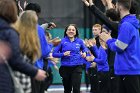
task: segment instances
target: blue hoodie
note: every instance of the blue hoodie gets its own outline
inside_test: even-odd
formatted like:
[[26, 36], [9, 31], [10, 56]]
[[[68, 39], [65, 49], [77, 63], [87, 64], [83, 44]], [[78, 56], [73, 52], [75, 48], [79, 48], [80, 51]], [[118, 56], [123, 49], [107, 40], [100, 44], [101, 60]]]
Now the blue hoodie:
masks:
[[120, 75], [140, 75], [140, 42], [139, 29], [138, 31], [139, 27], [139, 20], [135, 18], [137, 17], [133, 15], [128, 15], [124, 17], [123, 17], [121, 21], [120, 20], [119, 28], [118, 37], [115, 41], [115, 39], [109, 39], [107, 42], [107, 44], [111, 50], [116, 52], [114, 68], [115, 70], [115, 74]]
[[[80, 51], [83, 50], [81, 51], [86, 52], [88, 51], [82, 40], [78, 38], [75, 38], [73, 42], [72, 43], [68, 37], [66, 37], [62, 39], [60, 44], [55, 48], [53, 52], [53, 56], [56, 57], [61, 58], [61, 66], [74, 66], [81, 65], [83, 64], [83, 60], [81, 60], [81, 56]], [[64, 52], [67, 52], [65, 51], [70, 51], [70, 56], [64, 56]]]
[[107, 59], [107, 53], [105, 49], [104, 49], [100, 46], [98, 50], [97, 46], [93, 46], [92, 49], [92, 50], [95, 54], [96, 58], [92, 61], [97, 63], [97, 68], [98, 72], [108, 72], [109, 71], [109, 67]]
[[44, 63], [43, 62], [43, 58], [47, 57], [49, 54], [51, 50], [51, 49], [49, 45], [46, 40], [45, 36], [45, 32], [43, 28], [38, 25], [38, 36], [40, 41], [41, 51], [41, 58], [39, 59], [35, 62], [35, 66], [41, 69], [43, 69]]

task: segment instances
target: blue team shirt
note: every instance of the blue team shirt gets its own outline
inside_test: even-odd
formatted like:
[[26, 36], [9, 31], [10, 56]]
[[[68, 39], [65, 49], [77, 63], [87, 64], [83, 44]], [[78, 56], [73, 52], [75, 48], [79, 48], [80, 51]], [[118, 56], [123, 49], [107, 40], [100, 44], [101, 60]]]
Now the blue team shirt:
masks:
[[137, 17], [134, 15], [130, 15], [132, 14], [125, 16], [120, 22], [119, 27], [118, 38], [116, 39], [109, 39], [107, 42], [108, 47], [113, 51], [115, 51], [116, 52], [114, 68], [115, 70], [115, 74], [120, 75], [140, 75], [140, 42], [139, 29], [140, 25], [139, 27], [139, 20], [135, 18]]
[[[60, 44], [56, 47], [55, 48], [53, 54], [54, 58], [55, 57], [61, 58], [61, 66], [74, 66], [81, 65], [83, 64], [83, 60], [81, 60], [81, 56], [80, 52], [82, 51], [83, 52], [87, 52], [88, 50], [85, 45], [84, 46], [83, 40], [80, 39], [76, 37], [72, 43], [68, 37], [66, 37], [62, 39]], [[65, 51], [70, 51], [70, 56], [64, 56], [64, 52], [67, 52]]]

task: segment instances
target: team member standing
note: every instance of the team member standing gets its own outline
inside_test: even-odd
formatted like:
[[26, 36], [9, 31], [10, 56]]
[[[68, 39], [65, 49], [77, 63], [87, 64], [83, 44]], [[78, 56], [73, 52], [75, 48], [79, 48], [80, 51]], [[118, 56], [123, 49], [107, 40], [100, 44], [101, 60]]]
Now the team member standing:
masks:
[[116, 39], [112, 39], [111, 36], [105, 33], [102, 33], [100, 36], [100, 38], [106, 42], [108, 46], [111, 50], [116, 52], [114, 68], [116, 76], [117, 75], [119, 75], [120, 79], [119, 86], [120, 84], [120, 89], [119, 93], [140, 93], [139, 79], [140, 73], [140, 56], [139, 58], [140, 52], [140, 47], [139, 49], [140, 44], [139, 31], [138, 32], [139, 26], [139, 20], [135, 18], [137, 17], [135, 15], [131, 15], [129, 11], [131, 6], [131, 0], [118, 0], [116, 5], [116, 9], [119, 13], [121, 18], [121, 20], [119, 24], [118, 32], [118, 38]]
[[[71, 93], [72, 89], [73, 91], [73, 93], [80, 93], [80, 85], [81, 81], [82, 71], [83, 60], [81, 60], [81, 56], [86, 57], [86, 53], [88, 50], [85, 46], [82, 40], [78, 38], [78, 31], [77, 27], [73, 24], [68, 25], [65, 29], [64, 36], [64, 37], [61, 41], [61, 42], [54, 50], [53, 55], [54, 57], [58, 57], [61, 58], [61, 66], [59, 70], [60, 76], [62, 77], [62, 81], [64, 86], [64, 93]], [[79, 53], [82, 51], [84, 53]]]
[[[97, 63], [97, 69], [98, 73], [97, 71], [98, 77], [98, 82], [97, 86], [98, 88], [98, 92], [96, 93], [109, 93], [109, 82], [110, 84], [109, 79], [109, 67], [107, 58], [108, 56], [107, 54], [108, 50], [105, 42], [104, 42], [100, 39], [99, 38], [100, 46], [98, 50], [98, 47], [96, 45], [96, 40], [95, 39], [91, 40], [88, 41], [90, 46], [92, 47], [92, 51], [95, 55], [97, 57], [91, 56], [86, 57], [87, 61], [89, 61]], [[106, 30], [103, 28], [102, 32], [103, 31], [107, 32], [107, 30]]]
[[[91, 67], [90, 69], [89, 67], [89, 71], [88, 69], [90, 76], [91, 89], [90, 92], [93, 93], [98, 93], [98, 78], [97, 67]], [[94, 38], [95, 38], [97, 47], [100, 47], [99, 39], [99, 35], [101, 32], [102, 27], [101, 26], [100, 24], [94, 24], [92, 27], [92, 31]], [[89, 48], [92, 54], [96, 57], [95, 53], [93, 52], [91, 47]]]

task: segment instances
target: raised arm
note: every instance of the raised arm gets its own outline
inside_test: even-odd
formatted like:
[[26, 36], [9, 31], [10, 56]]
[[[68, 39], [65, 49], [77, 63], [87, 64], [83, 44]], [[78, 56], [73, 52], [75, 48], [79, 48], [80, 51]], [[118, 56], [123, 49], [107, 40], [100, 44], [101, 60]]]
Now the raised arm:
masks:
[[[94, 15], [98, 18], [108, 27], [112, 30], [112, 35], [116, 34], [118, 31], [118, 23], [114, 22], [110, 20], [108, 19], [110, 18], [106, 17], [106, 15], [97, 8], [92, 1], [93, 0], [89, 0], [90, 2], [89, 3], [85, 0], [83, 0], [84, 3]], [[113, 37], [114, 37], [114, 36], [113, 35]]]

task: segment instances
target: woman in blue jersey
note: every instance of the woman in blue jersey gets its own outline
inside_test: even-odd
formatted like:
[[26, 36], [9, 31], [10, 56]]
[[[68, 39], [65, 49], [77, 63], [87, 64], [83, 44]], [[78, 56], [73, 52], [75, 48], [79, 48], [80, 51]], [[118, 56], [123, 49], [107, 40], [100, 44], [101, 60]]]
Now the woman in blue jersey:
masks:
[[[92, 52], [95, 54], [95, 58], [94, 56], [90, 56], [86, 57], [87, 61], [91, 61], [96, 63], [97, 64], [98, 78], [98, 93], [109, 93], [109, 82], [110, 84], [109, 79], [109, 67], [107, 57], [108, 57], [107, 52], [107, 46], [100, 38], [99, 40], [101, 47], [100, 45], [99, 50], [96, 45], [96, 41], [94, 38], [93, 40], [89, 40], [89, 44], [92, 48]], [[108, 33], [106, 29], [105, 30], [103, 27], [102, 32], [104, 32]]]
[[[78, 38], [78, 31], [77, 27], [73, 24], [68, 25], [65, 29], [64, 36], [64, 37], [61, 41], [61, 43], [54, 49], [53, 56], [56, 57], [61, 58], [61, 66], [59, 70], [60, 75], [62, 78], [62, 80], [64, 88], [64, 93], [71, 93], [72, 89], [73, 91], [73, 93], [80, 93], [80, 85], [81, 81], [82, 71], [83, 60], [81, 60], [81, 56], [86, 57], [86, 52], [88, 51], [84, 44], [82, 40]], [[82, 52], [82, 53], [79, 52], [83, 51]]]

